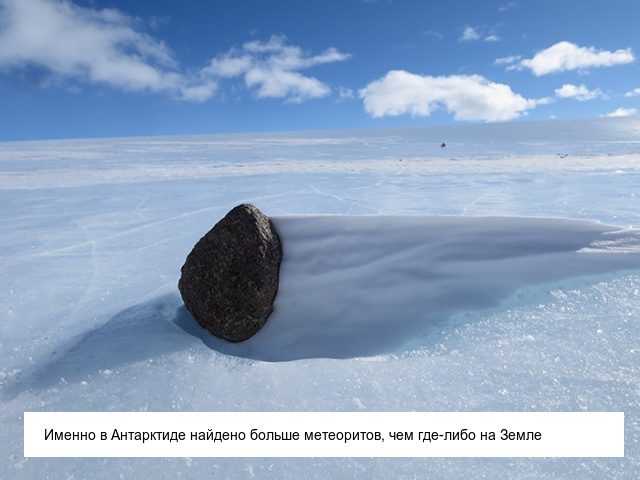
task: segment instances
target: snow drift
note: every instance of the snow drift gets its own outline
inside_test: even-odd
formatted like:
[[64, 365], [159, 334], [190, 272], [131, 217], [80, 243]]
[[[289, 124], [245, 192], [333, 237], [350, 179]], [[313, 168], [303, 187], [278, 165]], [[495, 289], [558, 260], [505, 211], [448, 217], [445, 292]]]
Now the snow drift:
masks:
[[305, 216], [273, 218], [283, 243], [284, 254], [279, 291], [272, 316], [262, 330], [245, 342], [233, 344], [215, 338], [198, 326], [186, 311], [180, 311], [175, 321], [187, 331], [200, 337], [209, 347], [228, 354], [269, 361], [319, 357], [346, 358], [392, 353], [420, 346], [420, 339], [435, 323], [461, 311], [494, 307], [517, 289], [567, 278], [640, 267], [640, 230], [620, 229], [591, 222], [555, 219], [490, 217], [482, 218], [410, 216]]

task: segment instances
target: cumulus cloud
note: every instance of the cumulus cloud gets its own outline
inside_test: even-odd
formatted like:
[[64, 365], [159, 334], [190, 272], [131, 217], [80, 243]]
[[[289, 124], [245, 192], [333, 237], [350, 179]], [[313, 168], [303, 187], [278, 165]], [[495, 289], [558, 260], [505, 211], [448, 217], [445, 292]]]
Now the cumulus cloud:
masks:
[[218, 87], [217, 81], [202, 79], [195, 82], [194, 81], [182, 85], [177, 93], [176, 98], [187, 101], [198, 102], [203, 102], [209, 100], [215, 93]]
[[621, 107], [617, 109], [604, 115], [606, 117], [624, 117], [633, 116], [638, 114], [638, 110], [634, 108], [625, 108]]
[[494, 33], [484, 34], [481, 28], [469, 26], [465, 26], [458, 41], [465, 42], [484, 40], [486, 42], [497, 42], [502, 39]]
[[498, 12], [503, 13], [510, 10], [514, 8], [518, 5], [516, 2], [512, 1], [498, 7]]
[[318, 55], [307, 55], [298, 47], [287, 44], [284, 36], [275, 36], [266, 42], [252, 41], [215, 58], [204, 68], [190, 72], [182, 71], [172, 53], [162, 42], [139, 30], [140, 22], [115, 9], [93, 9], [78, 6], [67, 0], [0, 0], [0, 71], [36, 67], [50, 73], [52, 78], [84, 83], [99, 84], [130, 91], [149, 91], [167, 94], [176, 99], [198, 102], [206, 101], [214, 95], [222, 80], [243, 76], [247, 88], [254, 88], [259, 98], [276, 97], [295, 102], [327, 95], [330, 91], [329, 87], [315, 78], [301, 74], [300, 70], [327, 63], [345, 60], [350, 57], [331, 47]]
[[239, 55], [232, 52], [216, 57], [212, 60], [208, 66], [203, 69], [203, 72], [210, 75], [225, 78], [231, 78], [239, 76], [251, 67], [252, 63], [252, 57], [248, 55]]
[[608, 67], [631, 63], [635, 58], [631, 48], [619, 49], [615, 51], [599, 50], [594, 47], [582, 47], [566, 41], [561, 41], [539, 52], [530, 59], [524, 59], [512, 65], [507, 69], [530, 69], [534, 75], [539, 76], [557, 72], [573, 70], [586, 70], [597, 67]]
[[639, 96], [640, 94], [640, 88], [636, 88], [630, 91], [625, 94], [625, 97], [630, 97]]
[[429, 37], [438, 38], [436, 39], [441, 40], [445, 37], [441, 33], [436, 30], [426, 30], [422, 33], [423, 37], [425, 35], [431, 36]]
[[482, 37], [480, 35], [475, 28], [470, 26], [466, 26], [463, 30], [461, 37], [460, 36], [460, 41], [473, 41], [478, 40]]
[[559, 88], [555, 90], [556, 96], [560, 98], [574, 98], [579, 101], [585, 101], [594, 99], [600, 97], [604, 97], [603, 92], [599, 89], [590, 90], [583, 84], [577, 86], [572, 84], [565, 84]]
[[342, 101], [354, 99], [356, 96], [354, 90], [351, 89], [343, 86], [340, 86], [338, 90], [338, 99]]
[[363, 100], [365, 109], [372, 117], [395, 116], [406, 114], [417, 116], [428, 116], [436, 110], [442, 108], [452, 113], [457, 120], [480, 120], [489, 122], [510, 120], [518, 117], [538, 105], [549, 103], [550, 99], [528, 99], [513, 92], [508, 85], [491, 82], [480, 75], [424, 76], [401, 70], [389, 71], [385, 76], [370, 83], [358, 93]]
[[127, 90], [165, 92], [175, 97], [190, 100], [202, 100], [210, 97], [216, 89], [216, 83], [211, 81], [201, 82], [198, 78], [187, 76], [177, 71], [177, 63], [169, 49], [161, 42], [136, 30], [136, 21], [120, 12], [112, 9], [96, 10], [77, 6], [67, 1], [47, 0], [0, 0], [0, 69], [13, 69], [31, 66], [42, 68], [60, 77], [106, 85]]
[[441, 33], [435, 30], [426, 30], [422, 32], [423, 37], [424, 36], [430, 36], [439, 39], [443, 39], [444, 37]]
[[501, 66], [507, 65], [511, 65], [520, 61], [522, 57], [519, 55], [511, 55], [513, 56], [508, 56], [495, 59], [493, 64]]
[[246, 86], [254, 90], [258, 98], [284, 98], [291, 102], [301, 102], [308, 99], [326, 96], [331, 92], [330, 88], [316, 78], [300, 73], [299, 71], [323, 64], [347, 60], [350, 56], [332, 47], [316, 55], [308, 55], [299, 47], [287, 43], [286, 36], [274, 35], [267, 41], [253, 41], [245, 43], [241, 48], [235, 48], [213, 59], [203, 72], [216, 78], [227, 78], [242, 77]]

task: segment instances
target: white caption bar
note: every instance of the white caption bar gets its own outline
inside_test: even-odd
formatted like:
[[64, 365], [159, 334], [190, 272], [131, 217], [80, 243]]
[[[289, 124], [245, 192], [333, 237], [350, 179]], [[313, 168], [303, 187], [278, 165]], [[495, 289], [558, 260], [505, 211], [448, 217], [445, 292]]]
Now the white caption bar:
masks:
[[294, 412], [187, 412], [183, 413], [87, 412], [24, 412], [24, 457], [624, 457], [624, 414], [620, 412], [513, 413], [491, 412], [446, 412], [432, 413], [410, 412]]

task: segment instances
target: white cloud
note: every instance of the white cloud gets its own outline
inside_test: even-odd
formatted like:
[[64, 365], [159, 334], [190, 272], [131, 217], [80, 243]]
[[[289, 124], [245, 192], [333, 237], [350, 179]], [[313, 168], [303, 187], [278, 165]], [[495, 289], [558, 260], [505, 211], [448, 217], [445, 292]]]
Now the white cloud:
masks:
[[330, 88], [318, 80], [312, 77], [307, 77], [299, 73], [286, 70], [273, 70], [258, 68], [251, 68], [245, 75], [245, 82], [248, 87], [257, 87], [257, 98], [279, 98], [288, 97], [289, 101], [300, 102], [312, 98], [317, 98], [325, 96], [330, 93]]
[[462, 41], [473, 41], [478, 40], [482, 37], [480, 35], [476, 30], [476, 29], [470, 26], [466, 26], [463, 30], [463, 31], [462, 35], [459, 40]]
[[640, 88], [636, 88], [630, 91], [625, 94], [625, 97], [630, 97], [639, 96], [640, 94]]
[[633, 116], [638, 114], [638, 110], [634, 108], [625, 108], [621, 107], [617, 109], [604, 115], [606, 117], [624, 117]]
[[252, 61], [252, 57], [248, 55], [237, 55], [231, 52], [212, 59], [208, 66], [203, 69], [203, 72], [215, 76], [226, 78], [231, 78], [240, 75], [250, 68]]
[[593, 47], [582, 47], [566, 41], [562, 41], [548, 48], [538, 52], [533, 58], [521, 60], [517, 65], [512, 65], [509, 69], [530, 69], [534, 75], [539, 76], [557, 72], [572, 70], [584, 70], [597, 67], [607, 67], [631, 63], [635, 58], [631, 49], [619, 49], [615, 51], [599, 50]]
[[459, 39], [459, 41], [463, 42], [483, 40], [487, 42], [497, 42], [502, 39], [494, 33], [485, 34], [482, 30], [477, 27], [465, 26]]
[[176, 97], [191, 100], [201, 100], [209, 98], [217, 88], [214, 82], [200, 83], [199, 79], [186, 76], [176, 70], [177, 63], [168, 48], [161, 42], [135, 29], [136, 23], [133, 19], [118, 11], [110, 9], [96, 10], [77, 6], [67, 1], [49, 0], [0, 0], [0, 69], [14, 69], [35, 65], [63, 78], [107, 85], [126, 90], [164, 92]]
[[433, 30], [426, 30], [422, 32], [423, 37], [424, 36], [430, 36], [439, 39], [443, 39], [444, 37], [440, 32]]
[[330, 87], [313, 77], [302, 74], [298, 71], [319, 65], [347, 60], [351, 56], [343, 53], [334, 48], [330, 48], [316, 55], [308, 55], [299, 47], [287, 44], [286, 36], [274, 35], [267, 42], [257, 41], [246, 42], [241, 48], [233, 48], [228, 52], [213, 59], [203, 72], [214, 77], [228, 78], [243, 77], [246, 87], [255, 90], [257, 98], [285, 98], [291, 102], [299, 102], [328, 95], [331, 91]]
[[511, 65], [520, 61], [522, 57], [519, 55], [511, 55], [513, 56], [508, 56], [495, 59], [493, 64], [501, 66], [506, 65]]
[[204, 80], [195, 84], [187, 84], [182, 86], [176, 98], [186, 101], [203, 102], [210, 99], [216, 91], [218, 86], [217, 82], [210, 80]]
[[498, 12], [500, 12], [502, 13], [510, 10], [514, 8], [518, 5], [516, 2], [512, 1], [498, 7]]
[[593, 90], [589, 90], [584, 84], [578, 86], [571, 84], [565, 84], [559, 88], [555, 90], [556, 96], [562, 98], [574, 98], [579, 101], [585, 101], [594, 99], [599, 97], [603, 97], [603, 92], [597, 88]]
[[61, 79], [84, 83], [99, 84], [130, 91], [149, 91], [167, 94], [176, 99], [199, 102], [206, 101], [213, 96], [222, 80], [243, 76], [246, 86], [255, 89], [258, 98], [277, 97], [297, 102], [330, 94], [329, 87], [315, 78], [301, 74], [299, 70], [327, 63], [345, 60], [350, 57], [331, 47], [318, 55], [309, 56], [298, 47], [287, 44], [284, 36], [274, 36], [266, 42], [253, 41], [213, 59], [205, 68], [189, 73], [181, 71], [172, 53], [163, 43], [138, 30], [140, 22], [116, 10], [79, 7], [67, 0], [0, 0], [0, 71], [36, 67], [49, 72], [56, 83]]
[[508, 85], [491, 82], [480, 75], [425, 76], [417, 75], [401, 70], [389, 71], [385, 76], [370, 83], [358, 93], [363, 100], [366, 112], [374, 117], [393, 116], [408, 114], [415, 116], [428, 116], [441, 107], [452, 113], [457, 120], [481, 120], [489, 122], [510, 120], [518, 117], [538, 105], [549, 103], [549, 99], [528, 99], [513, 92]]
[[355, 98], [355, 93], [352, 89], [342, 86], [340, 86], [338, 90], [338, 96], [339, 100], [350, 100]]

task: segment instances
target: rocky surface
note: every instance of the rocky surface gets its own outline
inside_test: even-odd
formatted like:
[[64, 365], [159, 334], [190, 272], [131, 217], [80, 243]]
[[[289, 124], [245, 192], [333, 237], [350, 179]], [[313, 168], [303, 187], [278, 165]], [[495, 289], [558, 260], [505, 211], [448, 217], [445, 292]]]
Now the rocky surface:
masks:
[[178, 286], [186, 307], [202, 327], [217, 336], [233, 342], [242, 341], [252, 336], [264, 325], [273, 309], [273, 305], [278, 288], [280, 263], [282, 258], [281, 244], [272, 222], [253, 205], [243, 204], [234, 208], [204, 236], [196, 244], [188, 256], [182, 268]]

